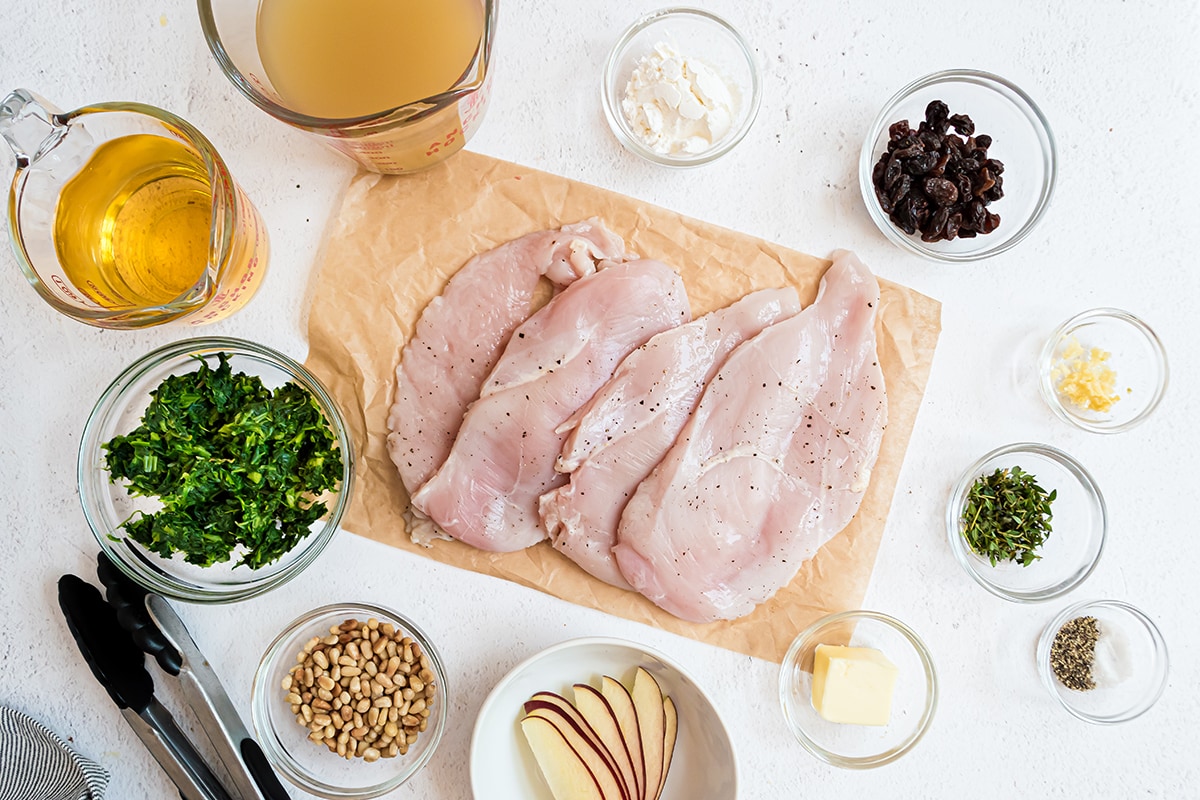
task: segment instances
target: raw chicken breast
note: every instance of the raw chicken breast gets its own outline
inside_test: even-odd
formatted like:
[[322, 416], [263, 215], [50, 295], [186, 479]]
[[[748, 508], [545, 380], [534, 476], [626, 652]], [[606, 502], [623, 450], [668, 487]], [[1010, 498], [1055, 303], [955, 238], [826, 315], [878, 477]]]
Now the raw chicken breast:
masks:
[[750, 294], [731, 305], [686, 324], [660, 333], [622, 360], [613, 377], [559, 432], [570, 430], [556, 469], [570, 473], [570, 483], [541, 496], [538, 509], [553, 545], [594, 576], [620, 588], [630, 589], [612, 556], [620, 516], [629, 497], [663, 457], [690, 416], [705, 385], [735, 347], [774, 322], [798, 314], [801, 305], [794, 289], [767, 289]]
[[682, 280], [670, 267], [652, 260], [637, 260], [603, 267], [570, 285], [517, 329], [492, 373], [486, 379], [479, 400], [470, 406], [447, 460], [413, 496], [413, 505], [454, 538], [485, 550], [507, 552], [522, 549], [546, 538], [537, 513], [537, 497], [567, 480], [553, 468], [566, 434], [556, 430], [610, 378], [619, 361], [658, 332], [690, 320], [690, 313]]
[[698, 622], [741, 618], [792, 580], [802, 562], [847, 525], [859, 507], [878, 453], [887, 414], [885, 388], [877, 357], [874, 325], [880, 290], [871, 272], [852, 254], [842, 252], [823, 277], [816, 302], [792, 318], [773, 325], [733, 351], [704, 392], [694, 414], [663, 461], [640, 486], [623, 513], [614, 554], [620, 570], [632, 586], [671, 614]]
[[[536, 287], [543, 274], [560, 288], [594, 271], [599, 260], [626, 260], [624, 242], [595, 219], [550, 230], [532, 233], [473, 257], [452, 277], [442, 294], [426, 306], [396, 370], [396, 389], [388, 420], [388, 452], [411, 496], [446, 459], [468, 405], [479, 397], [482, 381], [495, 364], [514, 329], [529, 316]], [[427, 540], [435, 533], [414, 521], [413, 541]]]

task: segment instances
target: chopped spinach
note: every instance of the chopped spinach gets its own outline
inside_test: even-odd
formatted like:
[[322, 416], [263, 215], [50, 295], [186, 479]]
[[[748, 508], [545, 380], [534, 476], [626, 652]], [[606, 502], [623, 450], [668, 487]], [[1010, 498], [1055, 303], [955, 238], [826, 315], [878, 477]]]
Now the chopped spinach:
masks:
[[127, 479], [130, 494], [158, 498], [164, 507], [153, 513], [136, 512], [121, 526], [130, 538], [164, 558], [182, 552], [189, 563], [206, 566], [231, 560], [235, 547], [245, 547], [239, 564], [255, 569], [276, 561], [310, 533], [310, 526], [328, 511], [319, 496], [338, 487], [344, 467], [337, 440], [314, 397], [293, 381], [271, 392], [258, 377], [232, 372], [227, 353], [219, 353], [215, 371], [202, 357], [198, 372], [168, 376], [151, 394], [152, 399], [135, 431], [103, 444], [111, 482]]

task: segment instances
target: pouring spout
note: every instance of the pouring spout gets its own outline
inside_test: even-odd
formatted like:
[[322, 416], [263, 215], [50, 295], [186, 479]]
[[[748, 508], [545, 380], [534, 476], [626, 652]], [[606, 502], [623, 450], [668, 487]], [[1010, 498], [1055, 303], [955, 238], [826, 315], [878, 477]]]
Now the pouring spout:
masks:
[[18, 169], [24, 169], [43, 154], [55, 147], [67, 131], [67, 126], [57, 120], [58, 110], [41, 98], [26, 89], [15, 89], [0, 104], [0, 134], [15, 156]]

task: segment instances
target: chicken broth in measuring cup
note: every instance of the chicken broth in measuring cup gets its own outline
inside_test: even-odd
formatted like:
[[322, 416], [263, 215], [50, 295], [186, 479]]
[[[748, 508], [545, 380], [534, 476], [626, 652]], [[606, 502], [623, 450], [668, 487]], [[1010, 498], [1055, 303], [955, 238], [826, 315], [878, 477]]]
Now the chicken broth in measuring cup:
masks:
[[372, 171], [395, 174], [425, 169], [460, 150], [479, 125], [487, 100], [487, 69], [495, 16], [495, 0], [443, 0], [433, 3], [416, 0], [199, 0], [201, 19], [207, 41], [221, 68], [242, 93], [275, 118], [320, 137], [322, 141]]
[[484, 9], [478, 0], [441, 0], [432, 3], [421, 0], [262, 0], [258, 13], [256, 39], [266, 74], [285, 105], [310, 117], [347, 118], [367, 116], [409, 104], [451, 89], [468, 70], [484, 32]]

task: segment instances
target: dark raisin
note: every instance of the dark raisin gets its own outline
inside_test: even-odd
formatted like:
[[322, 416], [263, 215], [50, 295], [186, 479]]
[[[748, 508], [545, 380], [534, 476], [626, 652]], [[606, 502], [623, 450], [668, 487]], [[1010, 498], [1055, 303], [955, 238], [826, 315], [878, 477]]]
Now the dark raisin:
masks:
[[966, 136], [971, 136], [975, 130], [975, 125], [969, 116], [960, 114], [954, 114], [947, 119], [957, 133]]
[[925, 146], [919, 141], [914, 141], [910, 146], [895, 150], [893, 154], [895, 158], [904, 159], [911, 158], [925, 154]]
[[939, 155], [936, 153], [925, 153], [907, 159], [904, 163], [903, 171], [911, 175], [922, 175], [930, 171], [939, 160]]
[[908, 120], [902, 120], [892, 124], [889, 128], [889, 138], [895, 140], [909, 136], [911, 132]]
[[980, 172], [978, 180], [978, 185], [974, 190], [974, 195], [981, 197], [995, 185], [995, 181], [986, 168]]
[[880, 207], [899, 228], [909, 235], [919, 233], [926, 242], [972, 237], [994, 231], [1001, 219], [986, 209], [988, 204], [1003, 197], [1002, 179], [1003, 163], [987, 156], [993, 138], [985, 134], [975, 135], [974, 121], [965, 114], [952, 115], [944, 102], [935, 99], [926, 106], [924, 119], [914, 131], [908, 119], [889, 125], [887, 147], [872, 168], [872, 181]]
[[944, 138], [936, 133], [928, 130], [923, 123], [921, 132], [918, 136], [918, 140], [929, 150], [934, 150], [938, 149], [944, 145]]
[[942, 153], [938, 161], [929, 172], [930, 175], [936, 177], [941, 177], [945, 174], [945, 169], [951, 158], [951, 154], [949, 150]]
[[949, 216], [944, 229], [944, 239], [951, 240], [955, 239], [962, 224], [962, 217], [961, 213], [955, 213]]
[[890, 189], [900, 177], [902, 166], [900, 160], [893, 156], [887, 165], [884, 175], [884, 184], [886, 188]]
[[970, 175], [964, 172], [958, 172], [956, 175], [956, 183], [960, 196], [965, 198], [972, 195], [972, 184]]
[[913, 198], [909, 194], [895, 209], [892, 218], [907, 234], [911, 235], [916, 232], [917, 222], [912, 203]]
[[955, 185], [950, 181], [943, 178], [931, 177], [924, 180], [923, 187], [926, 194], [939, 206], [949, 206], [957, 201], [959, 194]]
[[886, 191], [876, 186], [875, 192], [876, 198], [879, 203], [882, 210], [890, 216], [894, 208], [894, 203], [889, 196]]
[[978, 229], [982, 224], [985, 212], [983, 203], [980, 200], [976, 199], [970, 201], [967, 205], [966, 218], [972, 228]]
[[944, 236], [944, 229], [949, 218], [949, 210], [943, 206], [937, 210], [932, 216], [930, 224], [926, 227], [922, 227], [922, 240], [928, 242], [938, 241]]
[[925, 120], [930, 129], [940, 134], [944, 134], [948, 126], [949, 110], [947, 105], [943, 102], [939, 100], [934, 100], [929, 103], [925, 112]]

